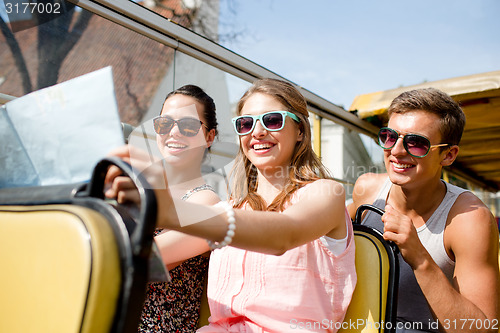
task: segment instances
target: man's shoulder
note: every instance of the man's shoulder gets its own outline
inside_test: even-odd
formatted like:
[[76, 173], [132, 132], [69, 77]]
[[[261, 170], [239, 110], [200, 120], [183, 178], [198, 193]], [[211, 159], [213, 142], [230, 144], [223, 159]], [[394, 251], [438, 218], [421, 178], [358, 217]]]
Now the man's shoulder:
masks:
[[353, 199], [357, 207], [358, 205], [365, 204], [371, 204], [374, 200], [377, 194], [387, 178], [387, 174], [366, 173], [358, 177], [355, 184], [353, 191]]
[[355, 193], [357, 189], [366, 192], [368, 189], [370, 193], [377, 192], [382, 186], [386, 180], [388, 176], [387, 174], [365, 173], [358, 178], [355, 184], [354, 189]]
[[384, 183], [388, 176], [387, 173], [365, 173], [358, 177], [357, 181], [356, 182], [356, 186], [366, 186], [370, 187], [377, 186], [379, 187]]
[[474, 194], [471, 192], [467, 191], [460, 194], [453, 205], [449, 213], [448, 229], [453, 230], [451, 234], [456, 238], [462, 239], [464, 237], [478, 237], [485, 236], [494, 230], [494, 232], [498, 232], [496, 226], [496, 222], [493, 215], [488, 207]]
[[469, 191], [465, 191], [459, 194], [450, 211], [450, 216], [455, 217], [472, 216], [477, 215], [480, 217], [488, 219], [492, 216], [491, 212], [487, 206], [473, 193]]

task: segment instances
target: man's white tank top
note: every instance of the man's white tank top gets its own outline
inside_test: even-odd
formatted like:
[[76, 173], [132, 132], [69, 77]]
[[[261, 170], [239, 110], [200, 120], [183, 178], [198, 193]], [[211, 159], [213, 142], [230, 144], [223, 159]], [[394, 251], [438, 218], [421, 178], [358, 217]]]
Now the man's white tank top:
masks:
[[[417, 229], [418, 237], [433, 259], [443, 272], [451, 283], [453, 277], [455, 262], [449, 258], [444, 246], [443, 234], [449, 212], [456, 200], [458, 196], [467, 190], [458, 187], [449, 183], [443, 182], [447, 190], [444, 199], [425, 224]], [[431, 328], [431, 323], [434, 321], [424, 296], [418, 284], [411, 268], [400, 256], [400, 277], [397, 318], [402, 322], [410, 322], [421, 323], [423, 331], [432, 332], [439, 332]], [[384, 209], [389, 192], [392, 184], [387, 177], [373, 204], [373, 205], [379, 208]], [[383, 224], [378, 213], [369, 211], [361, 223], [378, 229], [383, 233]]]

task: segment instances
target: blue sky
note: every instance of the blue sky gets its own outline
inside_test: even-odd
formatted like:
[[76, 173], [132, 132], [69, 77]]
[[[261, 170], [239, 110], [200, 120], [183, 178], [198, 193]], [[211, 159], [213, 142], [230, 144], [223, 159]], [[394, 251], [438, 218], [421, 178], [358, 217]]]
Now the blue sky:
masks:
[[330, 0], [221, 0], [220, 27], [222, 33], [227, 26], [234, 30], [244, 32], [243, 37], [234, 42], [222, 42], [224, 46], [334, 103], [348, 108], [356, 95], [449, 78], [491, 71], [500, 70], [500, 0]]

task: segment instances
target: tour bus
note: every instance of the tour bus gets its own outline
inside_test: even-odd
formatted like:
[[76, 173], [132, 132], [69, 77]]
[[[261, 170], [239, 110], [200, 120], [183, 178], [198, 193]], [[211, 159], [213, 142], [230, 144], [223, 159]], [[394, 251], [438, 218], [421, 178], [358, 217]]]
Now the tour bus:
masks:
[[[223, 200], [227, 197], [227, 177], [238, 147], [231, 123], [237, 100], [255, 79], [267, 77], [287, 79], [218, 44], [218, 1], [155, 0], [58, 0], [40, 1], [6, 0], [0, 10], [0, 142], [0, 254], [0, 332], [136, 332], [147, 283], [156, 275], [167, 284], [170, 278], [159, 260], [153, 240], [157, 203], [150, 185], [127, 164], [105, 156], [111, 148], [127, 143], [149, 150], [154, 139], [152, 119], [158, 115], [167, 93], [186, 84], [195, 84], [203, 88], [216, 101], [219, 135], [203, 168], [205, 177]], [[373, 141], [384, 121], [388, 104], [403, 88], [358, 96], [348, 110], [302, 87], [297, 87], [307, 100], [315, 151], [337, 180], [344, 185], [348, 203], [355, 180], [364, 172], [382, 172], [381, 151]], [[500, 89], [490, 82], [500, 81], [500, 71], [433, 83], [461, 102], [469, 119], [457, 166], [446, 170], [442, 176], [448, 181], [473, 190], [496, 213], [500, 177], [497, 154], [500, 145], [479, 145], [480, 141], [498, 141], [498, 120], [486, 117], [498, 104]], [[331, 323], [326, 319], [320, 326], [338, 325], [341, 332], [394, 332], [398, 286], [397, 248], [383, 240], [378, 232], [357, 224], [361, 215], [352, 217], [355, 225], [358, 281], [353, 299], [343, 323]], [[116, 165], [133, 178], [141, 194], [141, 207], [125, 207], [104, 198], [104, 175], [110, 165]], [[199, 326], [207, 322], [209, 311], [205, 303], [201, 310]], [[300, 329], [301, 322], [291, 323]]]

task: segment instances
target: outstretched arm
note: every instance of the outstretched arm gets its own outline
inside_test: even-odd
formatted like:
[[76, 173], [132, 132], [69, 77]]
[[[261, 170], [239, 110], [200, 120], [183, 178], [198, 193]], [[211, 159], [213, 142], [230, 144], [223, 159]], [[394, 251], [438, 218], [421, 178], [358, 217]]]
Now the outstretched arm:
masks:
[[[345, 237], [345, 198], [343, 186], [333, 180], [320, 180], [311, 184], [304, 192], [299, 202], [291, 206], [282, 213], [239, 210], [235, 209], [236, 227], [236, 232], [231, 244], [233, 246], [264, 253], [281, 254], [290, 249], [326, 235], [336, 238]], [[134, 147], [122, 147], [112, 152], [112, 155], [119, 157], [131, 164], [142, 173], [153, 187], [158, 200], [158, 213], [157, 226], [161, 228], [176, 230], [186, 234], [214, 241], [221, 241], [225, 237], [228, 226], [228, 218], [224, 208], [191, 203], [172, 198], [168, 186], [166, 175], [161, 165], [151, 164], [147, 155], [142, 162], [140, 152], [132, 151]], [[131, 155], [135, 157], [132, 162]]]
[[[290, 249], [326, 235], [336, 238], [341, 238], [346, 235], [345, 224], [345, 212], [343, 187], [334, 181], [326, 180], [321, 180], [313, 183], [305, 191], [300, 201], [286, 209], [283, 213], [239, 210], [235, 209], [236, 227], [236, 232], [231, 244], [233, 246], [259, 252], [279, 255]], [[217, 207], [210, 207], [182, 202], [174, 202], [171, 207], [175, 207], [175, 213], [170, 209], [159, 216], [158, 223], [163, 227], [177, 230], [192, 235], [216, 241], [222, 240], [226, 234], [227, 226], [227, 217], [224, 209]]]

